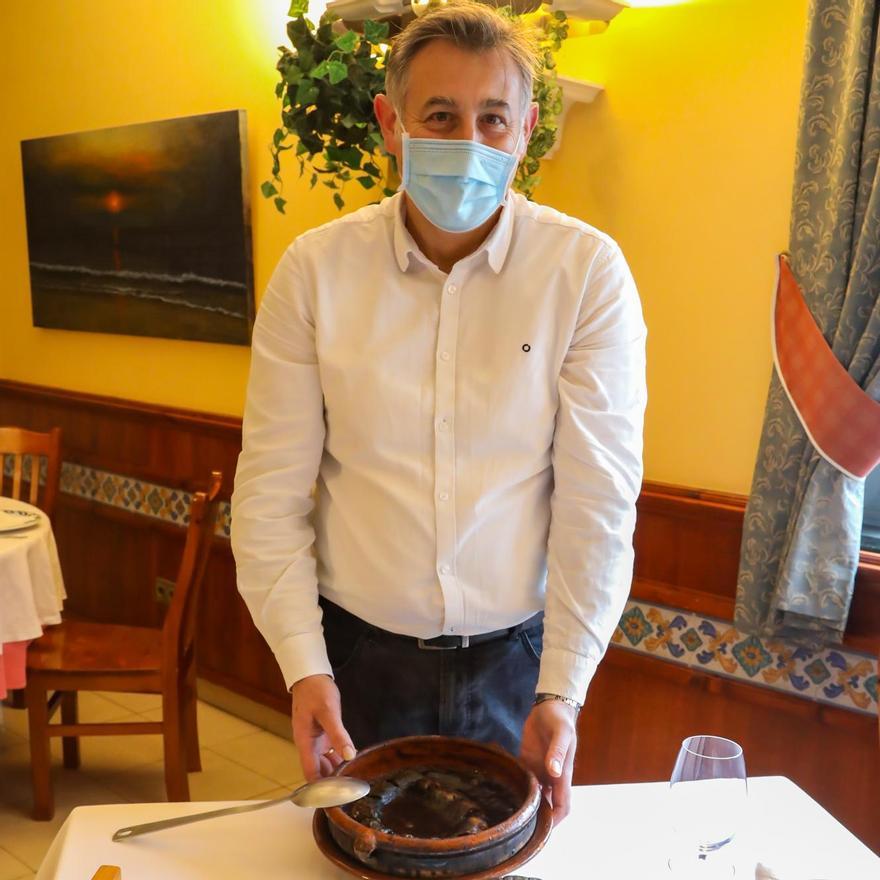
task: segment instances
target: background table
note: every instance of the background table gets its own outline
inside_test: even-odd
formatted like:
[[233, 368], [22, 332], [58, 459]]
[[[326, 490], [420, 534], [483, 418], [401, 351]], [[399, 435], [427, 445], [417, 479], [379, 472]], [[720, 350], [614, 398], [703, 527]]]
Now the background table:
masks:
[[[87, 880], [101, 864], [121, 865], [123, 880], [174, 880], [259, 878], [263, 880], [345, 880], [350, 876], [328, 862], [318, 851], [311, 834], [312, 811], [285, 804], [254, 813], [231, 816], [114, 843], [110, 835], [120, 827], [226, 806], [234, 803], [146, 804], [79, 807], [73, 810], [51, 846], [38, 873], [37, 880]], [[552, 834], [544, 850], [515, 873], [548, 880], [662, 880], [668, 876], [668, 783], [642, 784], [574, 787], [572, 813]], [[760, 777], [749, 780], [749, 819], [735, 843], [736, 879], [754, 878], [758, 861], [773, 868], [783, 880], [876, 880], [880, 875], [880, 859], [800, 789], [784, 777]]]
[[26, 647], [29, 641], [40, 636], [44, 625], [59, 623], [65, 592], [56, 545], [48, 517], [37, 508], [17, 500], [0, 496], [0, 509], [24, 510], [38, 514], [40, 518], [38, 524], [26, 529], [9, 532], [0, 532], [0, 698], [5, 697], [8, 689], [24, 687], [24, 679]]

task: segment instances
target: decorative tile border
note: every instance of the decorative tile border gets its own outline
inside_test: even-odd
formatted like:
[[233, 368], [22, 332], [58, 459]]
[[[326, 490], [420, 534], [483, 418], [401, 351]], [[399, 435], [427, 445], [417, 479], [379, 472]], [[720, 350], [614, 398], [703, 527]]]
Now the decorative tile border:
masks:
[[[192, 494], [179, 490], [66, 462], [61, 467], [60, 488], [62, 492], [183, 526], [188, 524]], [[218, 536], [229, 538], [231, 517], [229, 501], [220, 505], [215, 531]]]
[[638, 601], [629, 601], [612, 638], [612, 644], [635, 652], [801, 697], [871, 715], [878, 714], [878, 672], [876, 657], [834, 647], [812, 651], [780, 639], [764, 638], [740, 632], [732, 623]]
[[[812, 651], [779, 639], [769, 639], [742, 633], [729, 622], [639, 601], [629, 601], [612, 638], [612, 644], [635, 652], [801, 697], [871, 715], [878, 715], [878, 678], [876, 657], [835, 648]], [[191, 493], [70, 463], [62, 463], [60, 491], [180, 525], [187, 525]], [[220, 506], [215, 533], [229, 539], [231, 518], [229, 502]], [[11, 460], [6, 470], [11, 474]]]

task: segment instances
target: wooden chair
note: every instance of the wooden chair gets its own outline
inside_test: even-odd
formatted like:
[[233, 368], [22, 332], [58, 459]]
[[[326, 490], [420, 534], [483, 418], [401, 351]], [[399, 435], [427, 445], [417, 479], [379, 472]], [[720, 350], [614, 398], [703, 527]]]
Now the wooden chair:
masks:
[[[194, 493], [183, 555], [170, 605], [161, 629], [69, 620], [50, 628], [28, 648], [26, 691], [34, 800], [34, 819], [51, 820], [54, 810], [50, 773], [50, 737], [63, 737], [63, 766], [74, 769], [80, 765], [79, 735], [162, 734], [164, 742], [164, 765], [167, 796], [170, 801], [189, 801], [187, 772], [200, 770], [196, 708], [195, 638], [200, 587], [208, 561], [218, 509], [221, 473], [214, 471], [207, 492]], [[77, 692], [90, 690], [162, 694], [162, 721], [151, 722], [78, 723]], [[61, 724], [49, 724], [60, 703]]]
[[[22, 500], [41, 508], [52, 520], [59, 486], [61, 459], [60, 449], [61, 439], [61, 428], [53, 428], [46, 434], [13, 427], [0, 427], [0, 494]], [[40, 460], [44, 455], [47, 460], [47, 470], [41, 500], [39, 496], [40, 484], [39, 478]], [[7, 456], [12, 456], [13, 472], [11, 479], [6, 477], [5, 468]], [[24, 456], [30, 456], [29, 476], [23, 481]], [[22, 497], [23, 484], [28, 487], [28, 497]]]

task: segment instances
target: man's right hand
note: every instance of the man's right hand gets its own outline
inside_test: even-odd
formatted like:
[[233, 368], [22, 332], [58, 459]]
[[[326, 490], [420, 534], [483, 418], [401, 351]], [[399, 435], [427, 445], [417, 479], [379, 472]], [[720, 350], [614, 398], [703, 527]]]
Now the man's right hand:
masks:
[[305, 776], [308, 782], [329, 774], [344, 760], [350, 760], [355, 757], [356, 751], [349, 735], [342, 724], [340, 694], [331, 676], [321, 674], [309, 676], [298, 681], [292, 686], [292, 721], [293, 739], [298, 751]]

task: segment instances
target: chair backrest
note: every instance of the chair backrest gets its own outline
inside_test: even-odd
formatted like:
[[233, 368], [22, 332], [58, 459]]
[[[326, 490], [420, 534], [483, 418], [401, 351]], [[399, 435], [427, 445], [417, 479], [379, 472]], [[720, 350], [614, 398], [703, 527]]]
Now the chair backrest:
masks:
[[[44, 434], [15, 427], [0, 427], [0, 494], [15, 498], [39, 506], [51, 519], [54, 515], [55, 505], [59, 486], [61, 459], [61, 429], [56, 427]], [[40, 457], [46, 458], [46, 474], [40, 498]], [[7, 460], [11, 457], [13, 473], [6, 475]], [[29, 467], [25, 468], [25, 456], [29, 456]]]
[[178, 670], [188, 664], [193, 647], [197, 621], [196, 614], [201, 586], [214, 538], [214, 530], [219, 507], [219, 492], [222, 481], [222, 473], [213, 470], [207, 491], [194, 493], [190, 509], [189, 520], [182, 559], [175, 584], [174, 594], [163, 624], [162, 636], [163, 642], [162, 655], [163, 675], [176, 675]]

